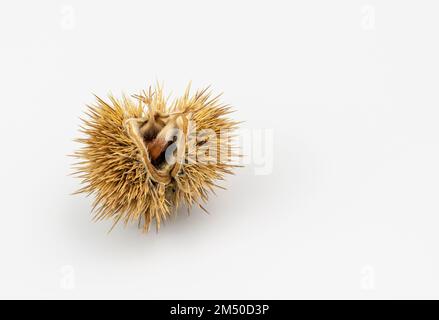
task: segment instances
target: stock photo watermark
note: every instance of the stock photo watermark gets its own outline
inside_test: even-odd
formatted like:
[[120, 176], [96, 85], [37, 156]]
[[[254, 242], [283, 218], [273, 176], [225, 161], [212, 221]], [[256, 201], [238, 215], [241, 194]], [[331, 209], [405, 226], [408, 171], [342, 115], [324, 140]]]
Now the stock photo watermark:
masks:
[[60, 14], [60, 20], [59, 22], [61, 29], [66, 30], [72, 30], [76, 28], [77, 22], [76, 16], [76, 12], [73, 6], [71, 5], [62, 5], [59, 12]]
[[76, 283], [75, 268], [71, 265], [63, 265], [59, 270], [60, 276], [60, 280], [59, 284], [61, 289], [64, 290], [68, 291], [72, 290], [76, 288]]
[[361, 28], [366, 31], [370, 31], [375, 30], [376, 24], [375, 6], [369, 4], [367, 5], [363, 5], [361, 8]]
[[191, 115], [182, 116], [182, 125], [166, 132], [149, 150], [152, 154], [163, 154], [164, 156], [161, 160], [170, 165], [177, 163], [209, 165], [212, 164], [230, 164], [238, 166], [252, 166], [254, 175], [268, 175], [273, 172], [274, 154], [274, 129], [241, 129], [232, 133], [227, 130], [216, 131], [211, 129], [198, 130], [195, 122], [191, 120]]
[[374, 267], [370, 265], [366, 265], [361, 268], [360, 275], [360, 286], [362, 290], [367, 291], [371, 291], [375, 289], [376, 285], [375, 273], [375, 269]]

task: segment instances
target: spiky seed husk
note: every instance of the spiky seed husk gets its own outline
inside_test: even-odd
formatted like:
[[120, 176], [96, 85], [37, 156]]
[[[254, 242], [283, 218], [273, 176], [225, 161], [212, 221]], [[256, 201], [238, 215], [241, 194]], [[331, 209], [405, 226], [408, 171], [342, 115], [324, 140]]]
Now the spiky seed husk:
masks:
[[[83, 187], [75, 193], [95, 194], [92, 212], [95, 220], [113, 219], [115, 225], [120, 221], [126, 223], [135, 222], [146, 232], [154, 221], [158, 230], [162, 222], [183, 205], [189, 209], [196, 204], [204, 210], [201, 202], [207, 202], [209, 191], [214, 192], [217, 180], [223, 180], [226, 174], [233, 174], [233, 158], [240, 155], [235, 153], [232, 136], [239, 123], [227, 117], [232, 111], [229, 106], [221, 104], [219, 100], [220, 95], [211, 98], [211, 92], [206, 88], [191, 95], [189, 85], [182, 97], [168, 104], [161, 87], [157, 86], [132, 97], [123, 96], [121, 100], [109, 95], [109, 102], [96, 96], [96, 103], [89, 106], [80, 129], [84, 137], [75, 140], [83, 146], [73, 155], [80, 160], [74, 166], [75, 172], [82, 180]], [[213, 161], [199, 161], [199, 157], [207, 154], [216, 156]], [[173, 162], [163, 158], [170, 154]], [[169, 153], [169, 147], [173, 144], [174, 151]], [[209, 148], [204, 148], [205, 143], [209, 143]], [[179, 134], [171, 136], [177, 130]], [[203, 132], [212, 133], [204, 136]]]

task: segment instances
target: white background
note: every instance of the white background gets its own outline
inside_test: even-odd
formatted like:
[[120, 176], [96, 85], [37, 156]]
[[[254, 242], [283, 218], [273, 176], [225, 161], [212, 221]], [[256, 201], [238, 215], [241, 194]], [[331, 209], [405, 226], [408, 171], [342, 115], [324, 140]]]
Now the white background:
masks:
[[[438, 1], [220, 1], [1, 1], [0, 8], [1, 165], [0, 288], [1, 298], [281, 298], [439, 298], [439, 201], [439, 80]], [[227, 191], [219, 191], [207, 205], [210, 215], [196, 208], [189, 217], [182, 213], [159, 231], [143, 235], [134, 227], [119, 227], [107, 235], [111, 223], [91, 223], [91, 198], [69, 195], [79, 187], [79, 181], [69, 176], [72, 159], [66, 157], [78, 147], [74, 142], [85, 104], [93, 102], [92, 92], [104, 97], [107, 93], [136, 93], [155, 80], [164, 81], [166, 90], [178, 96], [191, 79], [195, 88], [211, 84], [217, 92], [224, 92], [224, 101], [236, 107], [236, 119], [246, 121], [242, 128], [274, 130], [273, 170], [267, 175], [255, 175], [256, 163], [251, 163], [226, 182]]]

